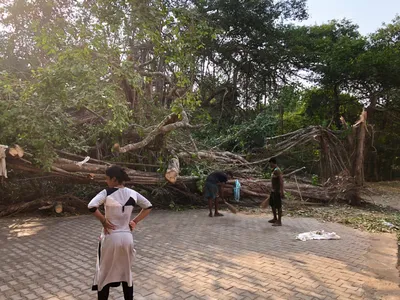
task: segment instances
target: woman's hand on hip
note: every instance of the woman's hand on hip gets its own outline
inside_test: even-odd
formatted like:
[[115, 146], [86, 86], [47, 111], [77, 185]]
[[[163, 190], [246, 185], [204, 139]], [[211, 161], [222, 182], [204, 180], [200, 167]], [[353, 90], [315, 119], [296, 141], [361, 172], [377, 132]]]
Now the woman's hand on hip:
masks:
[[110, 221], [105, 218], [103, 222], [102, 223], [104, 230], [105, 234], [109, 234], [109, 230], [113, 230], [115, 229], [115, 225], [110, 222]]
[[129, 224], [130, 229], [132, 232], [135, 228], [137, 224], [135, 220], [131, 220]]

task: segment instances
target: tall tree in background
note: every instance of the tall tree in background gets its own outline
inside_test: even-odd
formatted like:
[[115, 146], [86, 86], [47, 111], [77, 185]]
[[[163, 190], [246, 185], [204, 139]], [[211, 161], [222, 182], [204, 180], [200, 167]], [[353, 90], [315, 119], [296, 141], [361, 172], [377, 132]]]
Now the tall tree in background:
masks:
[[310, 72], [308, 78], [312, 82], [328, 92], [331, 101], [320, 102], [332, 109], [332, 119], [337, 128], [341, 128], [340, 118], [341, 114], [341, 93], [344, 91], [350, 92], [351, 78], [353, 67], [358, 57], [366, 51], [366, 39], [359, 34], [357, 25], [345, 20], [342, 21], [331, 21], [330, 23], [318, 26], [304, 27], [298, 27], [295, 31], [298, 35], [295, 41], [300, 45], [296, 47], [301, 49], [303, 53], [299, 52], [304, 59], [300, 67], [304, 70]]
[[54, 149], [64, 149], [83, 154], [97, 152], [104, 156], [113, 157], [110, 149], [114, 142], [129, 143], [142, 140], [168, 115], [174, 113], [174, 122], [187, 116], [199, 124], [209, 123], [196, 136], [208, 145], [246, 153], [262, 146], [264, 138], [312, 124], [341, 128], [340, 116], [353, 123], [358, 116], [361, 102], [367, 105], [369, 124], [374, 126], [374, 134], [367, 147], [372, 167], [369, 171], [376, 179], [398, 162], [398, 119], [400, 78], [399, 73], [399, 18], [369, 36], [361, 36], [356, 25], [346, 21], [333, 21], [320, 26], [295, 26], [289, 22], [307, 19], [306, 0], [257, 0], [253, 1], [223, 0], [149, 0], [21, 1], [3, 1], [0, 5], [0, 83], [0, 140], [4, 143], [18, 143], [30, 149], [41, 164], [54, 156]]
[[218, 103], [221, 109], [226, 112], [227, 120], [232, 120], [229, 116], [229, 111], [236, 107], [242, 107], [246, 109], [260, 108], [261, 104], [273, 99], [281, 85], [285, 83], [291, 71], [292, 62], [285, 45], [285, 21], [294, 20], [302, 20], [307, 17], [305, 2], [301, 0], [279, 1], [261, 0], [249, 1], [228, 0], [230, 1], [194, 1], [199, 12], [218, 33], [215, 39], [205, 41], [205, 46], [201, 54], [202, 58], [203, 73], [202, 78], [207, 78], [203, 83], [203, 104], [208, 106], [210, 100], [218, 96]]
[[366, 150], [366, 158], [367, 174], [368, 178], [376, 180], [393, 178], [393, 171], [399, 163], [398, 153], [400, 152], [399, 141], [400, 143], [400, 136], [396, 133], [400, 127], [400, 104], [398, 94], [400, 83], [400, 19], [398, 16], [393, 22], [383, 26], [368, 37], [367, 51], [358, 57], [352, 73], [353, 82], [352, 89], [367, 106], [368, 119], [371, 126], [371, 137], [368, 142]]

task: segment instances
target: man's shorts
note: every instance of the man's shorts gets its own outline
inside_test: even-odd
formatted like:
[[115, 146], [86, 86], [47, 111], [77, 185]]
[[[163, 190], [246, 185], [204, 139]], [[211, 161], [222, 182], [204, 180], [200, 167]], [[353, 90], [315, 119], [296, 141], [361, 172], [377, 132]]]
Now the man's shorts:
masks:
[[219, 185], [208, 182], [205, 182], [204, 191], [204, 197], [207, 199], [216, 199], [218, 192], [218, 186]]
[[269, 202], [271, 207], [274, 208], [278, 209], [282, 208], [282, 203], [281, 196], [279, 192], [271, 192], [270, 196], [270, 200]]

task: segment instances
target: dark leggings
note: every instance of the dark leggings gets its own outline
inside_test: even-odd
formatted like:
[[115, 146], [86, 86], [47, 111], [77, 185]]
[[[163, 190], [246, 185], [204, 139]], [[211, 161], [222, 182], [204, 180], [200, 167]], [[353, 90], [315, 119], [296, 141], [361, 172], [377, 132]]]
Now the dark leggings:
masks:
[[[131, 287], [128, 286], [127, 282], [122, 282], [124, 297], [125, 300], [133, 300], [133, 286]], [[101, 291], [98, 291], [98, 300], [108, 300], [109, 294], [110, 285], [105, 285]]]

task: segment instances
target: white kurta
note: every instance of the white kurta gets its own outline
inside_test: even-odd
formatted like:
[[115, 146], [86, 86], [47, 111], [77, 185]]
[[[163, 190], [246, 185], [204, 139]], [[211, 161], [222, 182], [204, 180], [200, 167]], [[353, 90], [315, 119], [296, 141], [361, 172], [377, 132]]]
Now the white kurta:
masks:
[[122, 188], [109, 188], [103, 190], [90, 201], [87, 207], [93, 211], [104, 203], [105, 211], [105, 217], [115, 226], [115, 230], [109, 230], [109, 234], [105, 234], [103, 229], [100, 238], [97, 259], [96, 270], [92, 290], [102, 290], [104, 286], [111, 284], [111, 286], [118, 286], [120, 282], [127, 282], [129, 287], [133, 286], [131, 269], [135, 253], [132, 234], [129, 227], [132, 212], [135, 205], [139, 205], [141, 208], [148, 209], [153, 205], [143, 196], [139, 193], [129, 188], [124, 187]]

